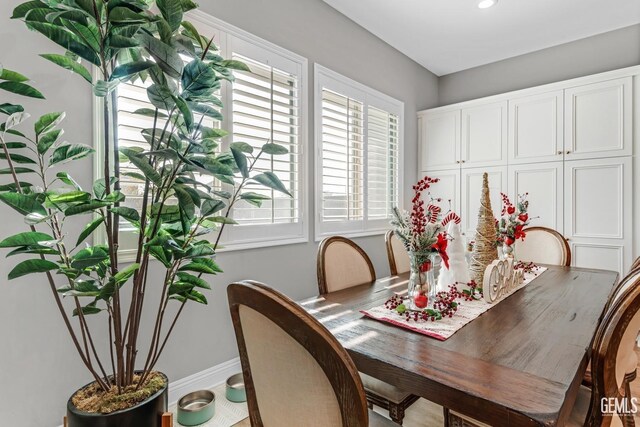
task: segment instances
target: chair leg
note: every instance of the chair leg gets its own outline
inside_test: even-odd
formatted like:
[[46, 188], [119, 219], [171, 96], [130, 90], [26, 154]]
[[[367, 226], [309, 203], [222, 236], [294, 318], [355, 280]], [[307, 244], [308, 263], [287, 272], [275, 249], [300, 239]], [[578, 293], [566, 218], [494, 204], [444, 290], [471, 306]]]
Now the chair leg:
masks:
[[443, 407], [444, 425], [444, 427], [449, 427], [450, 423], [449, 422], [449, 409], [445, 407]]
[[[637, 375], [637, 370], [633, 370], [635, 371], [625, 374], [624, 380], [624, 384], [625, 396], [624, 398], [627, 402], [627, 407], [631, 409], [631, 396], [632, 398], [630, 387], [630, 383], [636, 379]], [[625, 414], [621, 416], [624, 427], [634, 427], [635, 423], [634, 416], [630, 414]]]
[[389, 402], [389, 415], [392, 421], [400, 425], [402, 425], [403, 419], [405, 415], [405, 409], [402, 405]]

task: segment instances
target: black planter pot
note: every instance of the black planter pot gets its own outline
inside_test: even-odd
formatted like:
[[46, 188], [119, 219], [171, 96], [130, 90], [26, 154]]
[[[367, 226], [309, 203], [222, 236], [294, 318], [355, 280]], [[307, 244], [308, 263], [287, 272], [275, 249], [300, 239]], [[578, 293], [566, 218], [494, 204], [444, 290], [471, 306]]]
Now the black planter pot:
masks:
[[165, 387], [146, 400], [134, 407], [124, 410], [118, 411], [108, 414], [101, 414], [89, 413], [78, 410], [73, 404], [70, 398], [67, 404], [67, 415], [68, 427], [161, 427], [161, 422], [162, 414], [167, 411], [168, 401], [168, 379], [164, 374], [160, 374], [165, 378], [166, 383]]

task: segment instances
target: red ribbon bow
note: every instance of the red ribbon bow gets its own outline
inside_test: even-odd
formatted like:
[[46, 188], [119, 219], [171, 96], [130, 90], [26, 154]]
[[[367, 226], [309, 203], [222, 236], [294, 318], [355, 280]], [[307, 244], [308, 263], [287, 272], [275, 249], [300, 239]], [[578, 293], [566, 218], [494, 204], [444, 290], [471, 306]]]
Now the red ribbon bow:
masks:
[[437, 241], [432, 247], [439, 253], [446, 268], [449, 269], [449, 258], [447, 253], [447, 249], [448, 241], [444, 233], [440, 233], [437, 237]]

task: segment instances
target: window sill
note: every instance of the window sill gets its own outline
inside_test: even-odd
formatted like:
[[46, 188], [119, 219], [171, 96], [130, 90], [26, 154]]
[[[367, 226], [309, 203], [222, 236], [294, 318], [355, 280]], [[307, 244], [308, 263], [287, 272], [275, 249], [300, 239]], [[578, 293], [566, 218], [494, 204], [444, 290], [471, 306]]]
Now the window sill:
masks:
[[385, 228], [373, 230], [360, 231], [346, 232], [336, 232], [334, 233], [330, 232], [319, 234], [315, 236], [315, 242], [319, 242], [328, 237], [336, 236], [340, 236], [348, 238], [368, 237], [369, 236], [384, 235], [391, 227], [390, 225], [389, 228]]
[[[255, 249], [289, 245], [305, 243], [309, 242], [309, 237], [293, 237], [291, 238], [285, 238], [274, 240], [269, 240], [249, 242], [245, 242], [224, 246], [217, 250], [217, 254]], [[120, 250], [118, 254], [119, 262], [122, 263], [130, 263], [135, 262], [136, 255], [136, 251], [132, 249], [125, 250]]]

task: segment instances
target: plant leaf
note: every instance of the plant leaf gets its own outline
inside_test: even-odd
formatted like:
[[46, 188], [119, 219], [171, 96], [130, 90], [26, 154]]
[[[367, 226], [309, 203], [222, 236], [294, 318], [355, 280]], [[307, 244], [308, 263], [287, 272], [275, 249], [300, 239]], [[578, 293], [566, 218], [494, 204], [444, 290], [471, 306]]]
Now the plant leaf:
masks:
[[59, 269], [59, 265], [53, 262], [47, 260], [39, 259], [32, 259], [30, 260], [26, 260], [16, 265], [8, 275], [8, 279], [11, 280], [28, 274], [46, 272]]
[[65, 112], [55, 112], [53, 113], [49, 113], [42, 116], [38, 119], [34, 126], [35, 133], [38, 136], [50, 130], [63, 120], [65, 116]]
[[112, 80], [120, 79], [128, 77], [132, 75], [148, 69], [155, 65], [155, 63], [151, 61], [139, 61], [120, 65], [114, 69], [110, 78]]
[[273, 143], [267, 143], [262, 146], [262, 151], [267, 154], [274, 155], [281, 155], [289, 153], [289, 150], [285, 147], [281, 145]]
[[74, 191], [61, 194], [53, 194], [48, 196], [48, 200], [53, 204], [63, 203], [82, 202], [90, 200], [91, 194], [86, 192], [80, 191]]
[[1, 68], [3, 69], [0, 69], [0, 80], [6, 80], [20, 83], [28, 81], [29, 79], [23, 75], [17, 72], [5, 68]]
[[130, 162], [140, 170], [145, 176], [148, 179], [158, 187], [162, 184], [162, 179], [160, 175], [153, 167], [149, 162], [147, 158], [139, 155], [136, 151], [129, 149], [122, 149], [121, 152], [128, 158]]
[[162, 15], [167, 22], [172, 31], [176, 31], [180, 26], [182, 21], [183, 13], [183, 9], [181, 4], [179, 0], [157, 0], [156, 4], [160, 10]]
[[11, 81], [0, 82], [0, 89], [13, 93], [29, 97], [41, 99], [45, 99], [44, 95], [33, 87], [28, 85], [24, 83], [15, 82]]
[[[35, 161], [28, 157], [23, 155], [13, 153], [9, 155], [9, 156], [12, 161], [12, 162], [20, 164], [36, 164], [36, 161]], [[8, 157], [7, 156], [4, 152], [0, 152], [0, 159], [5, 159]]]
[[[13, 171], [17, 174], [32, 173], [36, 173], [36, 171], [28, 168], [22, 167], [15, 167]], [[0, 175], [4, 175], [11, 174], [12, 172], [10, 168], [3, 168], [5, 169], [0, 169]]]
[[199, 259], [195, 259], [191, 262], [181, 267], [178, 271], [189, 271], [198, 272], [206, 274], [216, 274], [222, 272], [220, 268], [212, 259], [208, 258], [201, 258]]
[[55, 149], [51, 157], [49, 162], [49, 166], [60, 163], [67, 162], [83, 158], [94, 152], [94, 149], [86, 145], [82, 144], [69, 144], [67, 145], [63, 145]]
[[140, 216], [137, 210], [127, 207], [115, 207], [110, 209], [110, 211], [133, 223], [138, 223], [140, 220]]
[[65, 216], [71, 216], [95, 211], [97, 209], [108, 206], [112, 203], [103, 201], [96, 200], [92, 200], [92, 201], [85, 203], [73, 206], [69, 208], [64, 211]]
[[104, 221], [104, 217], [100, 216], [99, 217], [95, 219], [86, 226], [80, 234], [76, 243], [76, 246], [80, 245], [83, 241], [95, 231]]
[[0, 113], [6, 114], [7, 115], [11, 115], [15, 113], [19, 113], [24, 111], [24, 107], [20, 105], [16, 105], [8, 103], [2, 103], [4, 104], [0, 104]]
[[40, 242], [52, 241], [54, 238], [45, 233], [29, 231], [30, 232], [24, 232], [8, 237], [0, 242], [0, 248], [5, 248], [25, 246], [40, 246]]
[[55, 54], [41, 54], [40, 56], [46, 59], [63, 68], [73, 72], [79, 75], [84, 78], [87, 82], [92, 83], [92, 77], [90, 72], [81, 64], [75, 61], [71, 58], [65, 55]]
[[252, 179], [267, 187], [283, 193], [289, 195], [287, 196], [293, 197], [288, 190], [277, 176], [276, 174], [270, 171], [268, 171], [261, 174], [254, 176]]
[[203, 201], [200, 212], [200, 215], [205, 217], [213, 214], [223, 209], [226, 205], [225, 203], [219, 200], [212, 199], [208, 199]]
[[152, 84], [147, 90], [147, 94], [150, 102], [157, 108], [163, 110], [169, 111], [175, 106], [175, 102], [173, 98], [173, 94], [168, 87], [156, 84]]
[[101, 65], [100, 59], [95, 51], [88, 46], [82, 43], [76, 35], [54, 24], [38, 22], [28, 21], [26, 26], [43, 34], [54, 42], [84, 59], [97, 66]]
[[231, 146], [230, 149], [235, 160], [237, 166], [241, 173], [244, 178], [249, 178], [249, 171], [246, 157], [244, 153], [233, 146]]
[[83, 249], [73, 256], [71, 263], [71, 268], [83, 270], [87, 268], [92, 267], [96, 265], [109, 259], [109, 254], [105, 246], [94, 246]]
[[174, 78], [180, 78], [181, 76], [184, 64], [177, 50], [152, 36], [146, 33], [140, 33], [136, 35], [136, 37], [145, 49], [156, 61], [159, 67], [168, 75]]
[[14, 209], [23, 215], [27, 215], [33, 213], [37, 213], [46, 217], [47, 212], [43, 206], [34, 197], [18, 193], [0, 193], [0, 200]]
[[64, 132], [62, 129], [55, 129], [48, 132], [43, 135], [38, 139], [37, 148], [39, 154], [43, 154], [47, 152], [51, 147], [51, 146], [57, 142], [59, 138]]

